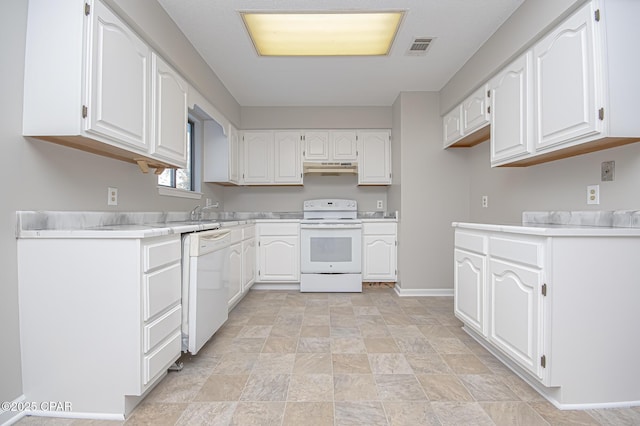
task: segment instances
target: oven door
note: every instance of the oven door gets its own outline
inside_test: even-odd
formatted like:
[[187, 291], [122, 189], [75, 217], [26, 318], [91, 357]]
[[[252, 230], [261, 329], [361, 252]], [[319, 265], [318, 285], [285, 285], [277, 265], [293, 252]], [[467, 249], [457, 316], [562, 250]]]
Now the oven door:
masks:
[[346, 224], [342, 223], [316, 224], [309, 224], [301, 223], [301, 273], [361, 273], [361, 251], [362, 227], [361, 223]]

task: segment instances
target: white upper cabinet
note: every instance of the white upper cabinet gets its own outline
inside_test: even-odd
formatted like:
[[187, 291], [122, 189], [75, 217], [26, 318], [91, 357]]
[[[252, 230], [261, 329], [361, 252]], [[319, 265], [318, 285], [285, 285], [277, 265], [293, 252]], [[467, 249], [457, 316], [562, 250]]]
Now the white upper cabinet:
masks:
[[262, 131], [243, 131], [243, 147], [244, 151], [243, 174], [243, 183], [249, 185], [301, 185], [303, 181], [302, 168], [302, 143], [299, 131], [275, 131], [266, 130]]
[[273, 132], [269, 131], [245, 131], [243, 135], [244, 159], [243, 182], [246, 184], [270, 184], [273, 180], [273, 169], [274, 165], [273, 156]]
[[89, 102], [87, 106], [87, 119], [85, 123], [85, 129], [146, 150], [149, 143], [148, 108], [150, 53], [149, 47], [112, 12], [99, 1], [95, 1], [91, 15], [91, 21], [89, 75]]
[[312, 130], [303, 132], [304, 150], [304, 160], [311, 162], [351, 162], [357, 160], [357, 151], [356, 130]]
[[358, 185], [391, 185], [391, 160], [390, 131], [386, 130], [362, 130], [358, 132]]
[[489, 139], [489, 131], [490, 115], [488, 105], [488, 85], [483, 85], [455, 108], [443, 117], [444, 148], [452, 146], [457, 147], [470, 147]]
[[303, 178], [302, 171], [301, 136], [299, 131], [276, 131], [274, 134], [274, 176], [273, 182], [277, 184], [302, 184]]
[[447, 147], [453, 144], [462, 137], [462, 105], [458, 105], [452, 110], [443, 117], [443, 124], [444, 146]]
[[[144, 161], [150, 167], [183, 167], [186, 139], [182, 136], [173, 136], [183, 124], [177, 122], [186, 120], [186, 104], [183, 98], [187, 88], [182, 78], [157, 57], [152, 70], [152, 52], [149, 46], [100, 0], [52, 2], [45, 0], [32, 0], [28, 4], [23, 113], [23, 134], [130, 162]], [[157, 120], [153, 113], [161, 114], [163, 120]], [[170, 71], [172, 83], [165, 79]]]
[[203, 177], [204, 182], [210, 182], [236, 185], [240, 184], [241, 176], [240, 168], [241, 152], [238, 130], [233, 125], [229, 124], [225, 133], [223, 127], [217, 121], [210, 119], [202, 120], [203, 126], [204, 145], [203, 148], [204, 164]]
[[598, 106], [602, 104], [602, 88], [595, 83], [601, 83], [603, 79], [596, 79], [596, 71], [594, 53], [594, 29], [595, 23], [592, 4], [587, 4], [535, 45], [533, 50], [536, 81], [535, 103], [536, 107], [536, 138], [535, 149], [539, 150], [580, 137], [598, 133], [602, 130], [602, 121], [598, 119]]
[[304, 160], [311, 161], [328, 162], [330, 158], [329, 149], [329, 131], [306, 131], [303, 133], [304, 145]]
[[242, 153], [238, 130], [230, 123], [228, 131], [228, 142], [229, 146], [228, 161], [229, 161], [228, 168], [229, 183], [238, 184], [241, 182], [241, 153]]
[[187, 100], [188, 86], [185, 80], [158, 55], [152, 52], [152, 65], [153, 75], [152, 79], [153, 89], [152, 137], [151, 154], [167, 160], [180, 167], [187, 167]]
[[487, 85], [483, 85], [470, 96], [462, 103], [462, 132], [464, 136], [471, 136], [472, 133], [479, 129], [489, 125], [490, 121], [490, 117], [488, 105], [488, 96], [489, 94]]
[[332, 154], [332, 159], [335, 161], [341, 161], [348, 162], [357, 160], [357, 137], [355, 130], [347, 130], [341, 131], [335, 130], [330, 132], [330, 146]]
[[[525, 55], [533, 55], [531, 72], [534, 90], [524, 101], [516, 90], [503, 90], [503, 97], [510, 97], [509, 101], [492, 99], [491, 116], [501, 116], [492, 120], [492, 165], [526, 166], [640, 141], [640, 122], [637, 118], [637, 95], [640, 91], [640, 81], [634, 73], [640, 66], [639, 56], [629, 53], [629, 40], [640, 40], [640, 28], [635, 17], [640, 16], [640, 2], [615, 0], [593, 0], [586, 3], [535, 44]], [[524, 149], [523, 131], [532, 136], [533, 142]], [[532, 132], [522, 127], [518, 135], [514, 122], [532, 127]], [[496, 77], [489, 83], [495, 88]], [[503, 75], [508, 69], [498, 73]]]
[[533, 139], [532, 112], [530, 101], [532, 95], [531, 72], [531, 52], [527, 52], [499, 72], [489, 83], [491, 111], [491, 160], [492, 164], [530, 154], [533, 150], [532, 143]]

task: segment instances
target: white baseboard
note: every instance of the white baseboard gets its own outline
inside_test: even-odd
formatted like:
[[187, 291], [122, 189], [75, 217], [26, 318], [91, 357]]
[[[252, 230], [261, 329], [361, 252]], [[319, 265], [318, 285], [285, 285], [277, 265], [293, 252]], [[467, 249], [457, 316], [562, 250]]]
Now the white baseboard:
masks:
[[441, 297], [446, 296], [451, 297], [454, 295], [452, 287], [451, 289], [443, 288], [445, 289], [404, 289], [396, 283], [394, 289], [398, 296], [403, 297]]
[[[0, 409], [0, 426], [8, 426], [13, 424], [25, 417], [27, 412], [23, 410], [22, 411], [6, 410]], [[25, 401], [25, 395], [20, 395], [19, 397], [9, 402], [10, 405], [19, 406], [21, 402]]]
[[251, 288], [253, 290], [291, 290], [300, 291], [300, 283], [254, 283]]

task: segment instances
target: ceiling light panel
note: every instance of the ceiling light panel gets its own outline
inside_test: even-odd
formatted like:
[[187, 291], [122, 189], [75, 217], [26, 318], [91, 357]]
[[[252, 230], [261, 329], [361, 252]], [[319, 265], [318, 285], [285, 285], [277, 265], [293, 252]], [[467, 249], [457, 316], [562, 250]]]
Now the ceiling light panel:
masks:
[[300, 13], [240, 12], [248, 32], [259, 55], [264, 56], [381, 56], [389, 53], [403, 16], [403, 12], [340, 12]]

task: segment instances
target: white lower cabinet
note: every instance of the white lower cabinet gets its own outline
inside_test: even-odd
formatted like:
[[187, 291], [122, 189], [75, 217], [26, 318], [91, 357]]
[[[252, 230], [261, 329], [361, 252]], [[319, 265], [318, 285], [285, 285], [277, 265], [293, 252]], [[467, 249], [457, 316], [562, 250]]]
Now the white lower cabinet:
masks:
[[397, 223], [393, 222], [385, 223], [371, 223], [363, 222], [362, 267], [362, 278], [364, 282], [395, 282], [397, 279]]
[[242, 284], [243, 292], [248, 291], [256, 280], [256, 248], [255, 229], [255, 225], [252, 225], [243, 229], [242, 254]]
[[478, 224], [455, 224], [454, 275], [455, 316], [464, 323], [466, 331], [522, 377], [552, 403], [561, 409], [578, 409], [640, 404], [640, 388], [636, 385], [640, 379], [640, 343], [628, 337], [636, 334], [640, 316], [637, 308], [640, 292], [637, 282], [637, 253], [640, 249], [640, 237], [617, 229], [609, 235], [605, 232], [573, 235], [566, 229], [549, 228], [526, 231], [521, 227], [508, 227]]
[[542, 340], [543, 312], [542, 297], [545, 240], [539, 238], [504, 236], [457, 230], [455, 238], [454, 263], [454, 297], [455, 315], [519, 365], [545, 383], [542, 366], [544, 354]]
[[299, 221], [289, 222], [278, 221], [271, 223], [257, 223], [257, 236], [258, 240], [257, 257], [258, 273], [256, 281], [261, 282], [300, 282], [300, 236]]
[[490, 273], [488, 289], [488, 315], [489, 329], [488, 340], [539, 379], [543, 379], [542, 360], [544, 355], [541, 342], [542, 332], [540, 328], [543, 322], [541, 301], [542, 273], [540, 269], [529, 267], [506, 261], [491, 259], [489, 267]]
[[231, 309], [242, 297], [242, 230], [239, 226], [231, 230], [231, 243], [228, 260], [229, 276], [229, 296], [228, 304]]
[[[73, 412], [122, 418], [130, 413], [143, 396], [164, 376], [168, 367], [181, 355], [181, 235], [148, 238], [39, 238], [18, 240], [18, 267], [23, 391], [27, 401], [71, 401]], [[72, 375], [69, 369], [60, 366], [72, 365]]]
[[230, 310], [244, 297], [255, 281], [256, 258], [255, 257], [255, 224], [234, 226], [231, 230], [231, 244], [228, 263], [229, 273], [229, 290], [228, 305]]
[[454, 262], [455, 266], [454, 273], [454, 311], [456, 316], [464, 321], [468, 326], [472, 327], [481, 334], [486, 335], [485, 305], [484, 301], [486, 285], [486, 256], [470, 252], [456, 248], [454, 251]]

